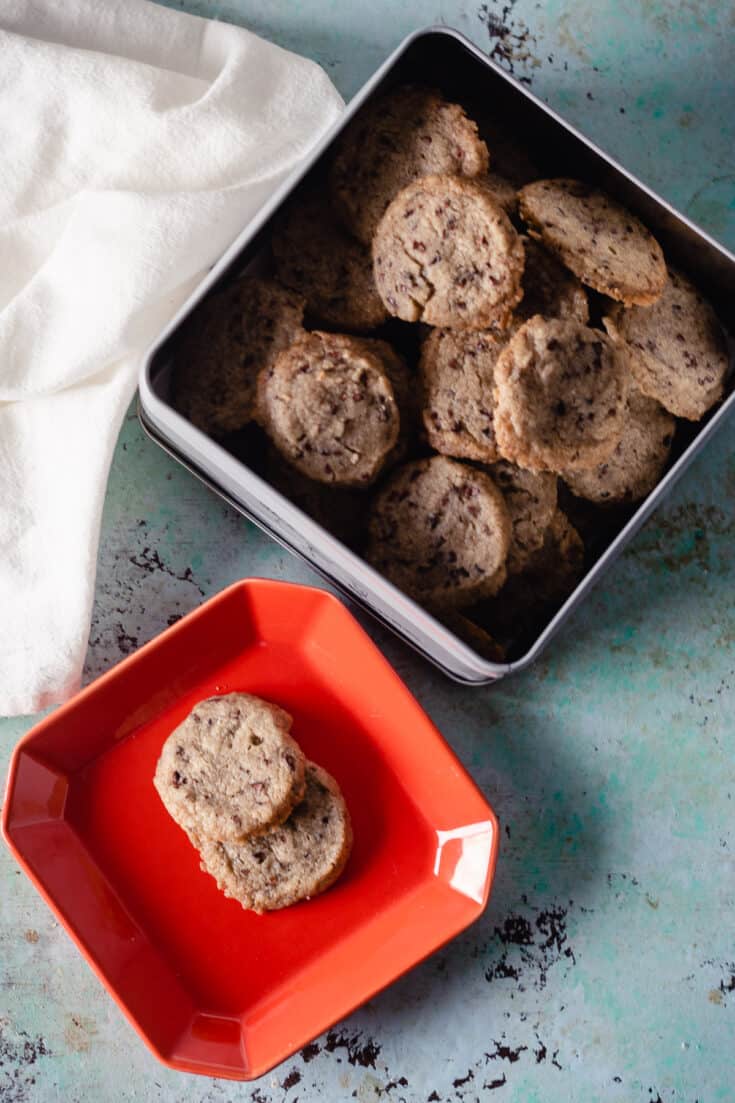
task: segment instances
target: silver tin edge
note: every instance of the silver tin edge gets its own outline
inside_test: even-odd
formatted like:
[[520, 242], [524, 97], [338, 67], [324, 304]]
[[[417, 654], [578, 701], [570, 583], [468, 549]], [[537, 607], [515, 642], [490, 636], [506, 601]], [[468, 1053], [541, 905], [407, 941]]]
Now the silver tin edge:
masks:
[[438, 25], [417, 30], [403, 40], [349, 103], [340, 117], [318, 142], [305, 162], [280, 185], [273, 195], [246, 226], [143, 356], [139, 379], [141, 421], [145, 430], [184, 466], [291, 551], [299, 555], [451, 677], [465, 683], [482, 684], [525, 669], [534, 661], [656, 508], [735, 406], [735, 392], [730, 395], [610, 544], [522, 658], [509, 663], [496, 663], [485, 660], [278, 492], [178, 414], [157, 396], [151, 384], [150, 368], [155, 353], [308, 172], [409, 47], [422, 36], [440, 34], [457, 40], [474, 56], [595, 154], [735, 267], [735, 257], [731, 253], [485, 55], [478, 47], [456, 30]]

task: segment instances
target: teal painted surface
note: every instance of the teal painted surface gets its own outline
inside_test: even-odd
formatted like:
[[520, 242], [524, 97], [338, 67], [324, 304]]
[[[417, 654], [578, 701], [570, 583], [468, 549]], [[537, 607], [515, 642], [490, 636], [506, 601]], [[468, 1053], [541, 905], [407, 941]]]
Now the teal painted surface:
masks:
[[[499, 813], [504, 834], [495, 889], [486, 915], [460, 938], [256, 1086], [210, 1081], [167, 1071], [149, 1055], [5, 852], [0, 855], [0, 1101], [29, 1100], [296, 1103], [320, 1100], [457, 1101], [705, 1103], [735, 1099], [731, 1062], [735, 1048], [735, 771], [732, 718], [735, 711], [735, 566], [735, 455], [730, 424], [707, 450], [542, 660], [528, 673], [493, 688], [472, 691], [452, 684], [371, 623], [363, 621], [451, 742]], [[515, 3], [479, 5], [302, 0], [298, 3], [186, 0], [188, 10], [232, 19], [323, 62], [345, 96], [351, 95], [402, 36], [422, 23], [454, 24], [533, 84], [534, 90], [727, 244], [735, 248], [735, 85], [732, 68], [735, 5], [684, 2]], [[116, 453], [104, 518], [88, 676], [93, 677], [230, 581], [252, 573], [315, 583], [315, 576], [218, 501], [143, 437], [131, 413]], [[0, 769], [30, 722], [0, 721]]]

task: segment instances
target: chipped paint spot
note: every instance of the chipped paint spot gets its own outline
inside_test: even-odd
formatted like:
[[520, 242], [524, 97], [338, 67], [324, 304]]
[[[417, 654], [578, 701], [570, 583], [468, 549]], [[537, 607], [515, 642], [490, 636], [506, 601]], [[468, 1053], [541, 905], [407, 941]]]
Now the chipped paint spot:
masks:
[[35, 929], [30, 928], [25, 931], [23, 936], [26, 942], [34, 944], [38, 942], [40, 937], [38, 933]]
[[86, 1052], [90, 1049], [93, 1038], [97, 1033], [97, 1026], [93, 1019], [81, 1014], [67, 1014], [64, 1032], [64, 1039], [68, 1047], [75, 1052]]

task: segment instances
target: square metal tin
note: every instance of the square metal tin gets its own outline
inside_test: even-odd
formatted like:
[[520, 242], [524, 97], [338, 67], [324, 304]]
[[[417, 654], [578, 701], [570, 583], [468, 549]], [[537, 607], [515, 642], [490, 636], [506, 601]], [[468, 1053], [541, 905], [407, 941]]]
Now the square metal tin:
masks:
[[207, 484], [291, 551], [300, 555], [332, 583], [456, 680], [479, 685], [522, 669], [535, 660], [574, 609], [620, 553], [728, 415], [735, 401], [731, 374], [726, 399], [701, 422], [678, 434], [674, 461], [651, 495], [629, 511], [619, 530], [601, 545], [580, 583], [521, 655], [506, 663], [489, 662], [371, 568], [367, 562], [312, 519], [242, 462], [179, 415], [168, 402], [172, 340], [181, 324], [213, 288], [244, 271], [256, 268], [274, 215], [302, 180], [322, 162], [337, 137], [370, 98], [392, 85], [413, 81], [439, 87], [447, 96], [466, 104], [489, 104], [500, 119], [526, 136], [527, 144], [548, 175], [580, 176], [604, 188], [638, 214], [660, 241], [668, 259], [684, 269], [711, 300], [728, 332], [735, 333], [735, 257], [633, 176], [493, 62], [459, 32], [441, 27], [418, 31], [404, 41], [349, 104], [340, 120], [315, 148], [307, 163], [286, 181], [232, 245], [144, 358], [140, 374], [139, 413], [143, 427], [157, 442]]

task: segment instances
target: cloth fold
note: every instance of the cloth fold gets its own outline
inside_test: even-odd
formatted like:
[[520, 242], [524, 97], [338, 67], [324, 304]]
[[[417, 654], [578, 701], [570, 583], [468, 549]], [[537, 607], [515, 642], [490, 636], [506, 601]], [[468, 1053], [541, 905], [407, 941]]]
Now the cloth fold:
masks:
[[337, 117], [343, 103], [321, 68], [232, 25], [200, 19], [141, 0], [0, 0], [0, 417], [0, 715], [26, 714], [65, 699], [78, 688], [89, 633], [100, 519], [110, 461], [122, 418], [134, 393], [140, 355], [254, 213]]

